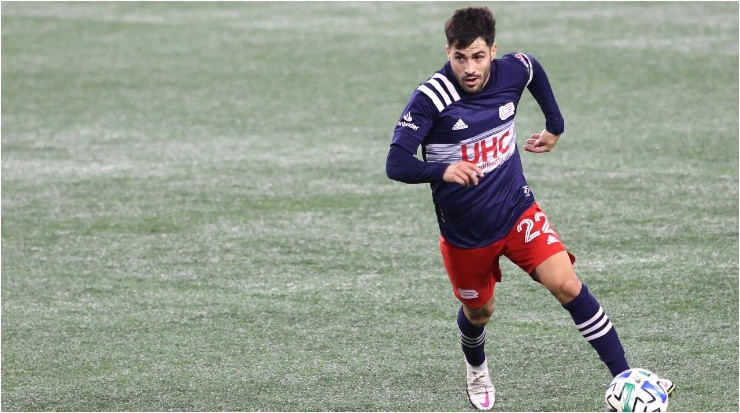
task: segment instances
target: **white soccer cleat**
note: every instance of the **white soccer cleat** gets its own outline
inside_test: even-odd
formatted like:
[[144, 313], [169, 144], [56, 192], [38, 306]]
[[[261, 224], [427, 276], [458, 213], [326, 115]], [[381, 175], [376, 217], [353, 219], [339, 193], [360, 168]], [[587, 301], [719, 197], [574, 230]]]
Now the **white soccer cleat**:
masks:
[[495, 402], [495, 388], [490, 378], [488, 367], [486, 358], [481, 366], [473, 367], [466, 360], [467, 376], [467, 392], [469, 400], [473, 407], [482, 410], [490, 410], [493, 406]]
[[660, 378], [662, 379], [657, 380], [658, 385], [664, 390], [666, 394], [670, 397], [673, 392], [675, 388], [675, 387], [674, 383], [670, 380], [668, 379], [664, 379]]

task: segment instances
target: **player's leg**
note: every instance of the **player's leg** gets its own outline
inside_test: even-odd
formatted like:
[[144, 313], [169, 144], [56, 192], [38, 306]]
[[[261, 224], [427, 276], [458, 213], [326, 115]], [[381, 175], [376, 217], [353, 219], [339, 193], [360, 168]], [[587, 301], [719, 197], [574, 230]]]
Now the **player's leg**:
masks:
[[613, 376], [629, 368], [625, 358], [624, 351], [615, 329], [598, 302], [576, 275], [573, 265], [575, 258], [567, 252], [558, 235], [550, 224], [544, 211], [536, 204], [523, 213], [507, 238], [504, 254], [516, 264], [547, 288], [570, 314], [582, 335], [594, 348], [603, 362], [607, 365]]
[[476, 408], [483, 410], [488, 410], [492, 408], [495, 402], [495, 388], [490, 377], [487, 358], [484, 349], [486, 337], [486, 326], [492, 315], [494, 308], [494, 294], [492, 294], [488, 302], [480, 307], [470, 307], [464, 304], [459, 308], [457, 320], [462, 350], [465, 356], [466, 372], [466, 389], [470, 403]]
[[469, 249], [459, 248], [448, 243], [444, 238], [440, 236], [440, 249], [446, 271], [452, 285], [453, 292], [461, 304], [457, 316], [457, 322], [460, 333], [461, 345], [467, 361], [474, 366], [481, 365], [485, 357], [484, 348], [486, 333], [485, 328], [494, 311], [494, 288], [496, 281], [500, 280], [500, 271], [498, 267], [498, 257], [497, 252], [501, 249], [495, 244], [489, 247]]
[[494, 293], [492, 293], [490, 298], [487, 303], [479, 307], [471, 307], [463, 303], [458, 311], [457, 318], [457, 322], [462, 350], [468, 363], [473, 366], [479, 366], [483, 364], [486, 358], [484, 348], [486, 336], [486, 325], [490, 321], [494, 308]]
[[468, 363], [473, 366], [478, 366], [482, 365], [486, 358], [484, 348], [486, 336], [486, 325], [490, 320], [494, 311], [495, 291], [492, 290], [490, 298], [483, 306], [475, 307], [463, 303], [458, 311], [457, 321], [462, 349]]
[[495, 400], [495, 389], [489, 375], [488, 364], [485, 352], [486, 326], [490, 320], [494, 310], [494, 284], [500, 277], [497, 251], [501, 249], [496, 245], [484, 248], [464, 249], [454, 247], [441, 236], [440, 245], [445, 267], [455, 295], [461, 303], [457, 316], [457, 321], [461, 346], [465, 359], [467, 378], [466, 390], [471, 404], [478, 409], [487, 410], [493, 407]]
[[567, 252], [562, 251], [553, 255], [540, 264], [531, 274], [533, 278], [545, 286], [570, 314], [579, 331], [585, 339], [595, 350], [614, 376], [629, 368], [622, 345], [615, 328], [597, 300], [577, 277]]
[[[539, 265], [530, 276], [544, 285], [570, 314], [581, 334], [597, 352], [601, 360], [606, 364], [613, 376], [630, 368], [625, 357], [625, 352], [614, 327], [601, 306], [585, 285], [578, 278], [572, 265], [572, 261], [567, 252], [563, 251], [555, 254]], [[672, 381], [667, 379], [659, 379], [658, 383], [665, 391], [667, 395], [671, 395], [675, 387]]]

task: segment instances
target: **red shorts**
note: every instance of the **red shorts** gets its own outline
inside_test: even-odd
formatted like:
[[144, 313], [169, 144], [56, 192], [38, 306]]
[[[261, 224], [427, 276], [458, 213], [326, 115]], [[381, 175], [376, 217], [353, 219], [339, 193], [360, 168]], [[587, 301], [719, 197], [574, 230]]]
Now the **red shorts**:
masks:
[[[456, 297], [468, 307], [477, 308], [486, 304], [492, 298], [495, 282], [501, 282], [502, 275], [499, 266], [499, 258], [504, 255], [530, 275], [547, 258], [561, 251], [568, 251], [560, 241], [558, 234], [551, 227], [543, 210], [536, 203], [525, 211], [506, 237], [486, 247], [467, 249], [455, 247], [447, 242], [443, 236], [440, 237], [440, 247], [445, 267]], [[576, 258], [568, 252], [573, 264]]]

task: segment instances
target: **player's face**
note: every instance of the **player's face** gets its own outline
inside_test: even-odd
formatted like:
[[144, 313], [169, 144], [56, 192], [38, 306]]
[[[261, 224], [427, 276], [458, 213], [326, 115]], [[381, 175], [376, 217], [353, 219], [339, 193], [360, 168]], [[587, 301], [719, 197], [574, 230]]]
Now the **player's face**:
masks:
[[448, 45], [446, 48], [448, 56], [454, 75], [458, 82], [465, 92], [470, 93], [477, 93], [485, 86], [488, 81], [490, 76], [491, 62], [495, 57], [497, 46], [495, 43], [489, 47], [483, 38], [479, 36], [472, 44], [465, 48], [460, 49]]

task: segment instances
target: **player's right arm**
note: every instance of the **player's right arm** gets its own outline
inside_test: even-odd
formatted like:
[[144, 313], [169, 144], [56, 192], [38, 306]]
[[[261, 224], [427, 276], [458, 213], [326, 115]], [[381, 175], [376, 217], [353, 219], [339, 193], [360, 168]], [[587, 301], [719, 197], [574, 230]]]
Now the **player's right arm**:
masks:
[[451, 164], [426, 162], [418, 159], [411, 153], [400, 146], [392, 144], [388, 154], [386, 166], [386, 171], [389, 178], [395, 180], [407, 183], [419, 183], [432, 182], [441, 180], [450, 183], [456, 183], [463, 186], [478, 185], [479, 178], [483, 176], [482, 170], [475, 164], [468, 162], [458, 162]]
[[386, 162], [386, 173], [389, 178], [398, 181], [406, 183], [427, 183], [442, 180], [448, 164], [426, 162], [418, 159], [413, 154], [403, 147], [397, 144], [393, 143], [389, 150]]
[[479, 177], [482, 177], [482, 171], [474, 164], [467, 162], [458, 162], [452, 164], [422, 161], [414, 155], [432, 128], [435, 118], [438, 114], [438, 110], [427, 96], [417, 91], [413, 94], [409, 103], [405, 109], [396, 126], [386, 162], [386, 175], [391, 179], [406, 183], [427, 183], [441, 181], [463, 185], [477, 185]]

